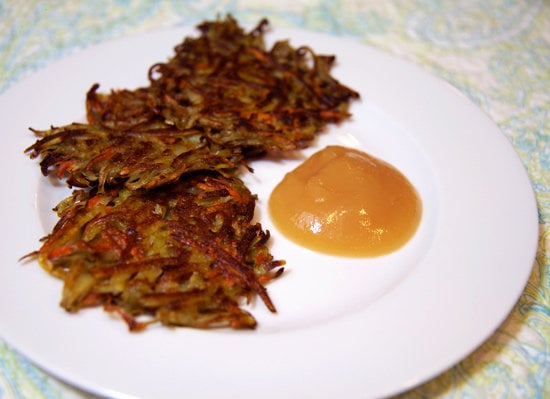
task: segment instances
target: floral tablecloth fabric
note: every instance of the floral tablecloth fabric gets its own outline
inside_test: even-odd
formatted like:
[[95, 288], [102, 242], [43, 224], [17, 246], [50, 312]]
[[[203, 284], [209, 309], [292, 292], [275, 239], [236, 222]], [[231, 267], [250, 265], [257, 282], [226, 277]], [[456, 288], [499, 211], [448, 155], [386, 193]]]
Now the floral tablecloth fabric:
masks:
[[[195, 25], [204, 20], [231, 12], [242, 23], [254, 23], [265, 16], [276, 26], [290, 26], [351, 37], [409, 60], [447, 81], [464, 93], [494, 120], [517, 150], [532, 180], [539, 206], [540, 236], [537, 256], [527, 287], [513, 311], [492, 337], [466, 359], [434, 379], [401, 396], [405, 398], [550, 398], [550, 265], [548, 252], [550, 231], [550, 2], [542, 0], [488, 0], [484, 1], [422, 0], [363, 1], [353, 0], [283, 0], [258, 2], [254, 0], [172, 1], [139, 0], [79, 1], [0, 0], [0, 94], [30, 73], [68, 54], [106, 39], [172, 26]], [[64, 384], [39, 370], [0, 339], [0, 399], [39, 398], [89, 398], [87, 394]]]

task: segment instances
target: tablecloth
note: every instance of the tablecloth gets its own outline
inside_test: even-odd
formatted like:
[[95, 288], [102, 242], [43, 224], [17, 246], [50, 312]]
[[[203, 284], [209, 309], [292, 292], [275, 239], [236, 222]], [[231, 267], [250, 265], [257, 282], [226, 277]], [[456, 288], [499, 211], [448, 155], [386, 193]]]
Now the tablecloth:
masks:
[[[516, 149], [532, 181], [539, 208], [540, 235], [537, 255], [528, 284], [510, 315], [491, 337], [472, 354], [434, 379], [400, 396], [404, 398], [550, 398], [550, 265], [548, 252], [550, 229], [550, 2], [542, 0], [501, 0], [469, 1], [439, 0], [393, 0], [389, 1], [333, 0], [227, 0], [163, 1], [147, 0], [79, 1], [2, 0], [0, 4], [0, 94], [29, 74], [69, 54], [104, 40], [166, 27], [195, 25], [204, 20], [231, 12], [242, 23], [254, 23], [266, 16], [274, 26], [301, 28], [354, 38], [413, 62], [459, 89], [493, 119]], [[90, 396], [49, 376], [0, 339], [0, 399], [39, 398], [86, 398]]]

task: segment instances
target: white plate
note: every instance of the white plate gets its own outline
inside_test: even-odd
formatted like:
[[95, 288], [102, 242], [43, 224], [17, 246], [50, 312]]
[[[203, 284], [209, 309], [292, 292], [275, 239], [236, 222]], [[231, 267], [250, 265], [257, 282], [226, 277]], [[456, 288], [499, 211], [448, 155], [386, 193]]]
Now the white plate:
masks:
[[259, 301], [250, 308], [260, 323], [257, 331], [203, 331], [154, 327], [141, 334], [130, 334], [123, 323], [110, 317], [100, 309], [87, 310], [73, 316], [58, 307], [62, 284], [46, 274], [34, 263], [18, 263], [18, 258], [34, 249], [55, 219], [49, 208], [69, 191], [63, 187], [55, 188], [40, 175], [36, 163], [23, 156], [23, 149], [35, 141], [27, 127], [45, 128], [84, 119], [84, 92], [97, 81], [103, 90], [135, 87], [146, 84], [146, 70], [153, 62], [165, 60], [182, 37], [197, 32], [193, 29], [174, 29], [104, 43], [68, 57], [23, 80], [0, 97], [0, 117], [3, 133], [1, 152], [4, 186], [0, 207], [4, 233], [0, 266], [0, 335], [38, 365], [59, 378], [91, 392], [114, 397], [173, 398], [190, 397], [299, 398], [366, 398], [394, 394], [418, 385], [458, 362], [490, 336], [511, 310], [525, 286], [534, 260], [538, 230], [536, 205], [528, 177], [513, 148], [490, 119], [452, 87], [405, 62], [354, 41], [298, 30], [275, 30], [267, 39], [290, 38], [294, 46], [310, 44], [317, 53], [337, 54], [338, 64], [333, 73], [344, 83], [360, 91], [363, 100], [353, 105], [354, 120], [332, 128], [311, 148], [303, 152], [303, 157], [331, 143], [355, 146], [394, 164], [410, 178], [422, 197], [425, 212], [417, 234], [401, 251], [376, 259], [346, 259], [316, 254], [290, 243], [272, 227], [265, 206], [271, 189], [300, 159], [279, 162], [263, 161], [254, 163], [255, 173], [244, 177], [252, 190], [259, 194], [258, 218], [273, 234], [273, 254], [288, 261], [285, 275], [267, 287], [279, 313], [272, 316]]

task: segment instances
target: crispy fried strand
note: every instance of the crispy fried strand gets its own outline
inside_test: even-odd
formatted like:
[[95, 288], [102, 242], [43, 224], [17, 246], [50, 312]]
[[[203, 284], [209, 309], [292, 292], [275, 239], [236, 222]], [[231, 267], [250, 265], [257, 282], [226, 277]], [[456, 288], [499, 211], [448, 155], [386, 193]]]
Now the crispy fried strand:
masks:
[[[252, 316], [240, 307], [241, 298], [250, 299], [252, 295], [258, 295], [270, 311], [275, 312], [275, 308], [262, 284], [279, 275], [283, 262], [273, 260], [266, 246], [269, 234], [252, 222], [255, 198], [239, 179], [227, 177], [215, 172], [189, 173], [176, 183], [155, 190], [133, 191], [123, 188], [103, 192], [78, 190], [56, 208], [61, 218], [36, 255], [43, 268], [65, 281], [61, 304], [68, 312], [75, 312], [82, 308], [104, 304], [106, 310], [118, 312], [133, 330], [142, 329], [153, 320], [167, 325], [188, 326], [200, 328], [218, 327], [253, 328], [257, 324]], [[139, 322], [138, 317], [151, 316], [151, 321]]]

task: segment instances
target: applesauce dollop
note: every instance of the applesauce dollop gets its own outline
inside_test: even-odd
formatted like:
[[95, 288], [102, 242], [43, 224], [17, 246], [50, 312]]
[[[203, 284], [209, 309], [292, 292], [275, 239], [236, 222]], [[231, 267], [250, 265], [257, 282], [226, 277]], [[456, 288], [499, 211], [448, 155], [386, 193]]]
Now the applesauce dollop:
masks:
[[310, 157], [295, 169], [287, 174], [272, 192], [268, 204], [269, 212], [275, 226], [289, 239], [302, 246], [323, 253], [342, 256], [359, 257], [370, 257], [384, 255], [399, 249], [414, 235], [420, 222], [422, 211], [422, 203], [416, 190], [406, 177], [393, 166], [362, 151], [340, 146], [329, 146]]

